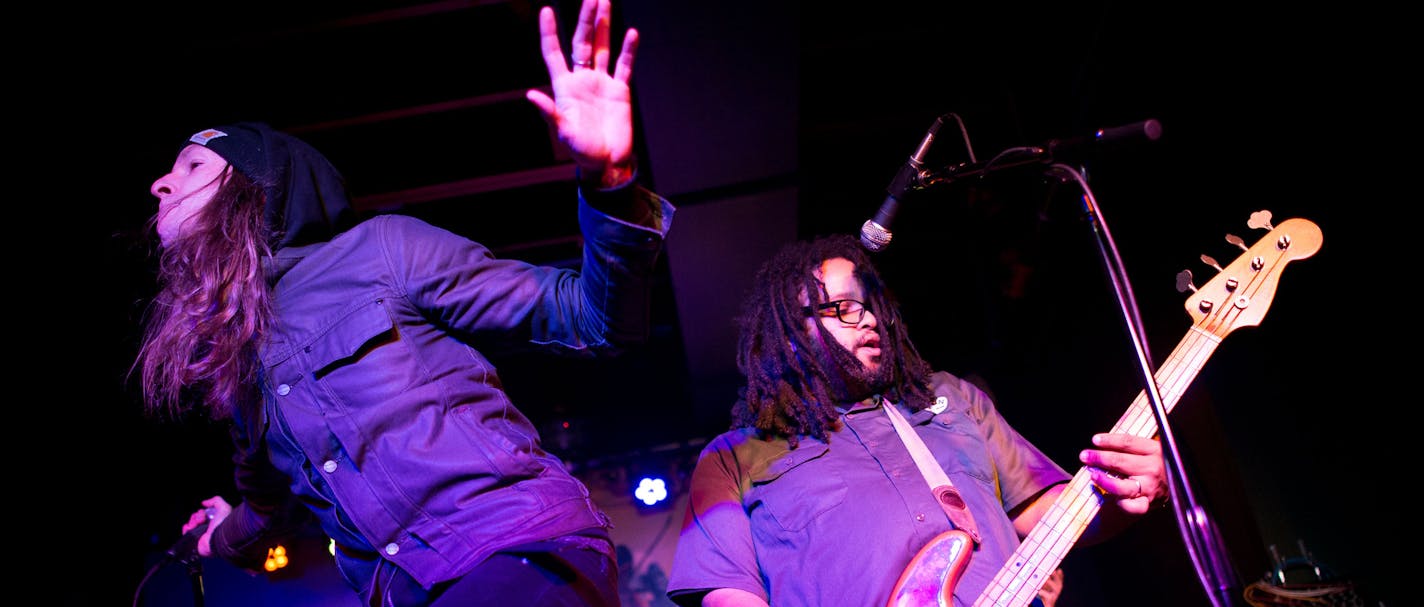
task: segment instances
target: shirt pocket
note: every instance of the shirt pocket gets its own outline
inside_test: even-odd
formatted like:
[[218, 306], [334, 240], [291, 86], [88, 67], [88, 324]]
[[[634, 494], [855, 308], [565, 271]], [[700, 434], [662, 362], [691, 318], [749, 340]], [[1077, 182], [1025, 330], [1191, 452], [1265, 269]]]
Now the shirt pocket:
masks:
[[992, 460], [987, 445], [975, 424], [966, 417], [942, 414], [936, 416], [927, 424], [921, 436], [946, 472], [951, 475], [967, 475], [992, 489], [994, 475], [991, 465]]
[[761, 506], [780, 527], [787, 531], [800, 531], [825, 513], [841, 505], [845, 499], [847, 487], [843, 477], [831, 464], [828, 447], [823, 445], [803, 445], [799, 448], [789, 451], [760, 470], [754, 470], [751, 475], [752, 490], [754, 495], [752, 507]]

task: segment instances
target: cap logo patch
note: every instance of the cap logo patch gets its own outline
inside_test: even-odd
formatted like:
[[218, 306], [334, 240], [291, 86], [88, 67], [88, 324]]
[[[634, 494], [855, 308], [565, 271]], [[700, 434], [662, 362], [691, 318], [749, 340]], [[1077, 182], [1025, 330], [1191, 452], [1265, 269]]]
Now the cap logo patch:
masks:
[[189, 142], [205, 146], [212, 140], [218, 138], [227, 136], [227, 133], [214, 129], [206, 129], [190, 137]]

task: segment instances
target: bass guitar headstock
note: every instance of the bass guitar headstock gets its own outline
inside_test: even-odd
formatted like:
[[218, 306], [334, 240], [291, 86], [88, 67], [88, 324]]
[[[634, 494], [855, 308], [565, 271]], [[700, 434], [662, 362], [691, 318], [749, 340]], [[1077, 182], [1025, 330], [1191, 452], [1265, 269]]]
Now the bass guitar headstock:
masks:
[[1218, 274], [1200, 288], [1193, 285], [1190, 270], [1185, 270], [1177, 275], [1178, 291], [1194, 291], [1184, 305], [1196, 328], [1221, 338], [1240, 327], [1258, 325], [1272, 302], [1281, 273], [1289, 262], [1310, 257], [1318, 251], [1322, 243], [1322, 232], [1316, 224], [1306, 219], [1291, 218], [1276, 226], [1270, 225], [1271, 212], [1263, 210], [1252, 214], [1247, 226], [1256, 229], [1268, 229], [1268, 233], [1248, 249], [1241, 238], [1228, 233], [1226, 241], [1245, 251], [1228, 266], [1222, 267], [1208, 255], [1200, 256], [1204, 263], [1218, 270]]

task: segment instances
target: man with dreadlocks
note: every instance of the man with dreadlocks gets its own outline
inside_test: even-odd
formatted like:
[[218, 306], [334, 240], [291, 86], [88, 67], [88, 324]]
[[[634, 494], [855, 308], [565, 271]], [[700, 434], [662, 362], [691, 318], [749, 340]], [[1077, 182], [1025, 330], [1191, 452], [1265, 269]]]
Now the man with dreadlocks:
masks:
[[[1062, 490], [1071, 476], [1016, 432], [997, 411], [989, 396], [970, 382], [933, 368], [919, 355], [880, 276], [855, 238], [837, 235], [787, 245], [760, 268], [742, 308], [737, 364], [747, 383], [732, 411], [733, 428], [705, 446], [692, 475], [689, 504], [672, 564], [667, 594], [682, 606], [834, 606], [877, 607], [889, 604], [901, 577], [923, 549], [951, 529], [962, 529], [973, 541], [966, 566], [949, 585], [955, 606], [971, 605]], [[1085, 545], [1101, 540], [1144, 513], [1167, 492], [1160, 446], [1155, 440], [1119, 434], [1099, 434], [1080, 456], [1104, 497], [1104, 506], [1080, 538]], [[932, 491], [909, 446], [920, 441], [949, 480], [949, 497]], [[904, 441], [896, 426], [920, 440]], [[942, 501], [967, 507], [969, 516]]]

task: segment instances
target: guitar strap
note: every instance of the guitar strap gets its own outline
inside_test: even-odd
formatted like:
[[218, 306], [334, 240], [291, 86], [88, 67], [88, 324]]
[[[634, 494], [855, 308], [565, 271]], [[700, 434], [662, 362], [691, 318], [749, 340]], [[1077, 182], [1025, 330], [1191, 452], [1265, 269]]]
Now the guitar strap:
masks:
[[972, 514], [959, 493], [943, 470], [894, 404], [882, 399], [882, 406], [927, 482], [937, 502], [949, 517], [955, 528], [965, 532], [973, 539], [976, 549], [980, 542], [980, 536]]

